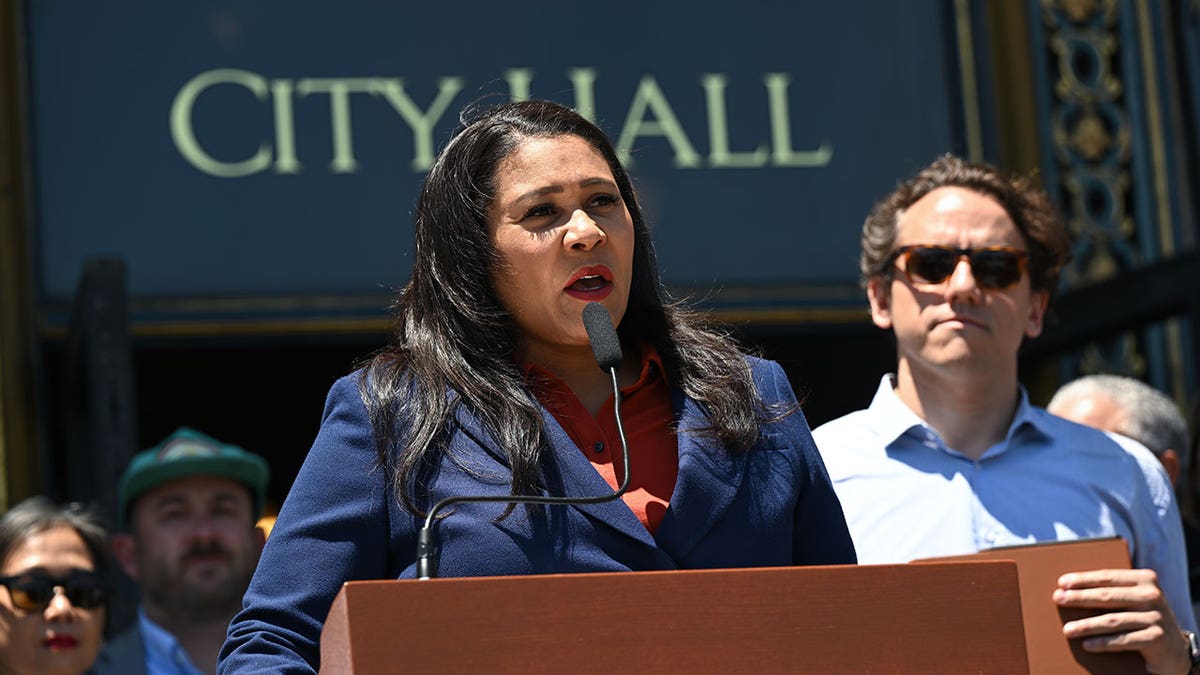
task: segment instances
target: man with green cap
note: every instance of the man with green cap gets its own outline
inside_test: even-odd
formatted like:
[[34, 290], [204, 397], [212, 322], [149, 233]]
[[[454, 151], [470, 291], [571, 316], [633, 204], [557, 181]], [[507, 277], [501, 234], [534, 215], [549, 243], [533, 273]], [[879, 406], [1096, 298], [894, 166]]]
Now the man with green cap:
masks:
[[237, 611], [264, 544], [264, 534], [256, 524], [263, 505], [269, 470], [263, 458], [188, 428], [179, 429], [156, 446], [135, 456], [123, 475], [118, 488], [120, 533], [113, 536], [113, 555], [123, 570], [141, 586], [137, 622], [108, 645], [95, 663], [96, 674], [183, 673], [190, 675], [214, 672], [217, 654], [224, 640], [229, 621]]

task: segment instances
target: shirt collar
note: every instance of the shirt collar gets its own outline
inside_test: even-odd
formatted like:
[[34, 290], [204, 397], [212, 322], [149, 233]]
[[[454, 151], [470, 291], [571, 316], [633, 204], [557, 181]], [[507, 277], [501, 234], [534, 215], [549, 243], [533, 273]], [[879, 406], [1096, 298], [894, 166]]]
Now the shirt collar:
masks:
[[[895, 392], [895, 374], [889, 373], [884, 375], [869, 408], [869, 420], [875, 431], [886, 446], [891, 444], [912, 429], [919, 427], [937, 435], [936, 431], [899, 399]], [[1044, 435], [1049, 432], [1046, 419], [1047, 413], [1031, 404], [1027, 392], [1023, 386], [1018, 385], [1019, 398], [1017, 408], [1006, 435], [1006, 443], [1027, 426]]]
[[[660, 377], [670, 385], [661, 357], [654, 346], [648, 342], [641, 342], [639, 346], [641, 358], [639, 379], [631, 386], [622, 389], [623, 393], [628, 393], [644, 386], [655, 377]], [[519, 365], [528, 382], [535, 383], [541, 382], [560, 383], [562, 382], [551, 372], [535, 364], [525, 361], [520, 361]]]
[[1019, 399], [1018, 406], [1006, 438], [1010, 440], [1018, 433], [1027, 427], [1044, 436], [1051, 436], [1053, 433], [1048, 418], [1052, 415], [1043, 409], [1033, 405], [1029, 400], [1028, 394], [1024, 387], [1019, 385]]
[[886, 447], [914, 427], [929, 428], [921, 418], [899, 399], [894, 390], [895, 382], [895, 374], [889, 373], [883, 376], [870, 405], [868, 420]]
[[139, 606], [137, 614], [139, 626], [147, 658], [147, 670], [152, 673], [164, 672], [199, 673], [174, 635], [147, 617], [144, 607]]

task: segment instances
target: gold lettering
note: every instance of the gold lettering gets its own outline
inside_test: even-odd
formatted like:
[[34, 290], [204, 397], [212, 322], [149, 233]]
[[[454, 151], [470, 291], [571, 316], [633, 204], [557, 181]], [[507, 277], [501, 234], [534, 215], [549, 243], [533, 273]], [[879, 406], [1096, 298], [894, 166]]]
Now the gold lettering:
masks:
[[[355, 155], [351, 99], [353, 93], [384, 97], [413, 132], [412, 170], [427, 171], [435, 161], [434, 130], [464, 86], [464, 78], [451, 76], [439, 78], [436, 95], [424, 110], [409, 97], [402, 78], [317, 78], [269, 80], [253, 72], [237, 69], [214, 69], [198, 74], [180, 88], [169, 109], [170, 133], [177, 150], [186, 161], [201, 172], [218, 177], [239, 178], [270, 170], [278, 174], [300, 174], [304, 167], [299, 158], [294, 97], [328, 94], [332, 156], [329, 166], [332, 173], [356, 173], [360, 167]], [[699, 77], [704, 92], [709, 148], [707, 160], [698, 153], [654, 75], [645, 74], [640, 78], [614, 147], [623, 162], [631, 163], [632, 149], [645, 136], [660, 136], [670, 145], [675, 168], [821, 167], [831, 164], [835, 146], [827, 140], [808, 150], [794, 150], [788, 94], [791, 79], [787, 73], [765, 73], [770, 139], [750, 149], [733, 151], [729, 116], [728, 75], [708, 72]], [[236, 162], [216, 158], [201, 145], [193, 118], [198, 100], [209, 88], [231, 84], [249, 91], [260, 103], [271, 99], [274, 126], [273, 140], [261, 140], [251, 156]], [[573, 90], [575, 109], [588, 120], [596, 120], [596, 68], [570, 68], [565, 72]], [[509, 68], [502, 72], [512, 101], [529, 99], [536, 72], [531, 68]]]
[[[616, 146], [616, 151], [623, 164], [630, 164], [631, 152], [634, 141], [640, 136], [651, 135], [663, 136], [672, 147], [675, 153], [674, 165], [679, 168], [698, 168], [701, 164], [701, 157], [694, 149], [678, 120], [654, 78], [647, 75], [642, 77], [619, 136]], [[655, 120], [647, 122], [644, 118], [648, 109], [653, 113]]]
[[763, 79], [768, 90], [770, 122], [773, 148], [772, 165], [784, 167], [817, 167], [829, 165], [833, 154], [833, 145], [824, 141], [816, 150], [796, 152], [792, 149], [790, 131], [790, 115], [787, 97], [787, 92], [790, 79], [786, 73], [768, 73]]
[[568, 70], [568, 77], [572, 83], [575, 97], [575, 110], [587, 120], [595, 122], [595, 110], [594, 83], [596, 79], [596, 70], [589, 68], [573, 68]]
[[443, 77], [438, 80], [438, 93], [426, 112], [422, 112], [406, 93], [401, 79], [377, 79], [373, 81], [376, 91], [380, 91], [412, 129], [414, 138], [414, 155], [411, 165], [414, 171], [427, 171], [435, 161], [433, 134], [434, 128], [464, 84], [462, 77]]
[[728, 77], [720, 74], [706, 74], [701, 77], [701, 83], [705, 90], [710, 144], [709, 165], [715, 168], [736, 168], [759, 167], [766, 165], [769, 153], [768, 149], [762, 144], [752, 152], [731, 152], [729, 145], [728, 122], [725, 100], [725, 89]]
[[253, 93], [258, 100], [265, 101], [268, 94], [267, 80], [254, 73], [236, 69], [213, 69], [199, 74], [186, 83], [175, 97], [170, 110], [170, 127], [172, 138], [180, 154], [193, 166], [203, 172], [216, 177], [233, 178], [251, 175], [265, 170], [271, 164], [271, 147], [267, 142], [260, 143], [258, 149], [250, 158], [236, 162], [221, 162], [204, 151], [195, 135], [192, 117], [192, 111], [198, 97], [210, 87], [222, 84], [232, 84], [244, 87]]
[[373, 80], [369, 78], [307, 78], [299, 81], [296, 90], [300, 96], [318, 93], [329, 94], [330, 101], [331, 129], [334, 155], [329, 168], [334, 173], [353, 173], [357, 171], [358, 165], [353, 153], [353, 136], [351, 122], [350, 93], [372, 93]]
[[299, 174], [302, 167], [297, 158], [295, 142], [294, 119], [292, 101], [293, 86], [290, 80], [284, 79], [276, 79], [271, 82], [271, 89], [274, 112], [276, 151], [274, 172], [280, 174]]
[[525, 68], [508, 69], [504, 73], [504, 78], [508, 84], [510, 95], [510, 100], [515, 101], [524, 101], [530, 98], [531, 85], [533, 77], [533, 70]]

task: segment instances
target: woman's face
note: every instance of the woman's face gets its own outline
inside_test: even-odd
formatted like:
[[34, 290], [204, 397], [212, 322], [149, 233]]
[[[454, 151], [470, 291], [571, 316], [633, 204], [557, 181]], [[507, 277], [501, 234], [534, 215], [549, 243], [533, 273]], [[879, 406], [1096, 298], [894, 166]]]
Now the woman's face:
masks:
[[[62, 588], [56, 588], [45, 609], [22, 609], [10, 589], [0, 589], [0, 670], [19, 673], [64, 674], [82, 673], [93, 664], [100, 647], [105, 615], [104, 606], [88, 609], [74, 606]], [[0, 576], [41, 575], [61, 581], [73, 573], [94, 572], [94, 563], [81, 537], [71, 527], [59, 527], [29, 535], [0, 562]]]
[[617, 326], [623, 317], [629, 297], [635, 236], [631, 216], [606, 161], [588, 142], [574, 135], [526, 138], [498, 167], [495, 178], [496, 196], [489, 213], [489, 230], [501, 263], [493, 273], [493, 283], [502, 305], [512, 314], [518, 327], [520, 358], [545, 366], [561, 359], [591, 352], [581, 317], [584, 306], [593, 301], [603, 304]]

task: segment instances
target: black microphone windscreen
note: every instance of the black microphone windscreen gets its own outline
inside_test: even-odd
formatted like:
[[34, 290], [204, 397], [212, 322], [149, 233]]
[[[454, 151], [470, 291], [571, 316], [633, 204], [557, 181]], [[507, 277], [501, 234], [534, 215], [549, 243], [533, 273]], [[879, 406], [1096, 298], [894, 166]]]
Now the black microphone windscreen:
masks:
[[591, 302], [586, 305], [583, 311], [583, 322], [595, 357], [601, 369], [606, 372], [613, 368], [618, 367], [622, 360], [622, 352], [618, 336], [607, 311], [602, 305], [596, 302]]

